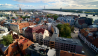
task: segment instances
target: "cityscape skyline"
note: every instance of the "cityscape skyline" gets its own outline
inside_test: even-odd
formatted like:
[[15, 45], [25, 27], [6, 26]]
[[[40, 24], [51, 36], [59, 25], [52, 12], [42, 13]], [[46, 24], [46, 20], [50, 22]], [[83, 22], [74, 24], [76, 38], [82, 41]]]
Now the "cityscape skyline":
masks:
[[97, 5], [98, 1], [96, 0], [91, 1], [87, 0], [81, 0], [83, 1], [75, 0], [32, 0], [34, 1], [30, 0], [12, 0], [6, 1], [8, 0], [2, 0], [0, 4], [0, 10], [13, 9], [18, 9], [20, 7], [23, 9], [44, 9], [44, 5], [45, 7], [45, 9], [58, 9], [62, 7], [62, 9], [98, 9], [98, 3]]

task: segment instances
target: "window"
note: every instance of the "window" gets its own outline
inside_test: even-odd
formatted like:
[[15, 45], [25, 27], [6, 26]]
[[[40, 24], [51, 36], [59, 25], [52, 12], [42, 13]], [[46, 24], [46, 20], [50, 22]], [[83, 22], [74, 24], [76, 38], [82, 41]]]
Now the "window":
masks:
[[55, 45], [50, 45], [53, 46]]
[[51, 44], [54, 44], [54, 42], [51, 42]]

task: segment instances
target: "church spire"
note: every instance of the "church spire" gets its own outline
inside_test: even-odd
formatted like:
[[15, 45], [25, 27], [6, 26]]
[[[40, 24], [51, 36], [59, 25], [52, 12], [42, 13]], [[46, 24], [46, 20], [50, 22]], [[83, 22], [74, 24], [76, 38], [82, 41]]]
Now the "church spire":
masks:
[[20, 11], [22, 11], [20, 7], [19, 10]]

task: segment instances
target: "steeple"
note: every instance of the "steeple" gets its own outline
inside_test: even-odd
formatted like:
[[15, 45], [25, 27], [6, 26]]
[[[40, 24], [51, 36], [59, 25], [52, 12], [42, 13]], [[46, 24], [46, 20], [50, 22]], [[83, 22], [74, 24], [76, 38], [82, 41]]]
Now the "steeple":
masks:
[[20, 11], [22, 11], [20, 7], [19, 10]]

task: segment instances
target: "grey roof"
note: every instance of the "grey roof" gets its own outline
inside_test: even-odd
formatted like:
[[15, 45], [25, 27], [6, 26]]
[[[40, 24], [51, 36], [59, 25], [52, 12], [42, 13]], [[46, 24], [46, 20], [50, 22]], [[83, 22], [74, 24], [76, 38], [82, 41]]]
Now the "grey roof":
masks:
[[54, 32], [50, 40], [51, 41], [55, 41], [55, 38], [58, 37], [59, 31], [57, 27], [53, 26], [54, 30]]
[[9, 46], [5, 47], [5, 46], [1, 48], [4, 53], [6, 49], [7, 50]]
[[98, 25], [90, 25], [89, 28], [98, 28]]
[[50, 40], [52, 38], [50, 37], [45, 37], [44, 40]]
[[81, 40], [76, 39], [74, 39], [70, 38], [72, 39], [68, 38], [58, 37], [55, 39], [55, 43], [56, 42], [62, 43], [75, 45], [82, 46], [81, 42], [79, 41]]

